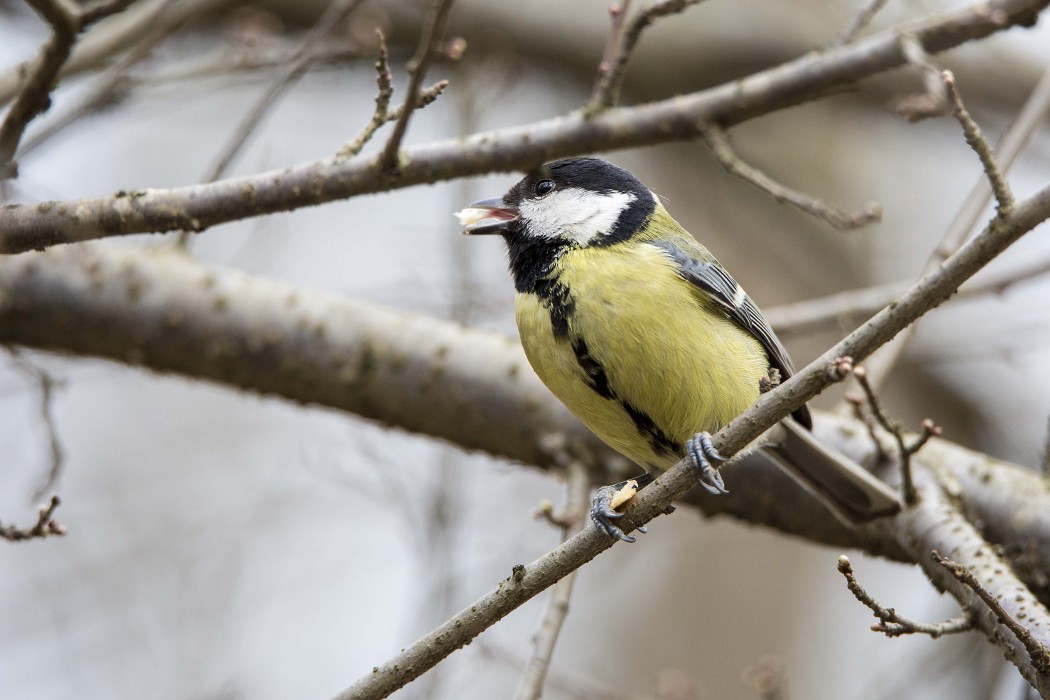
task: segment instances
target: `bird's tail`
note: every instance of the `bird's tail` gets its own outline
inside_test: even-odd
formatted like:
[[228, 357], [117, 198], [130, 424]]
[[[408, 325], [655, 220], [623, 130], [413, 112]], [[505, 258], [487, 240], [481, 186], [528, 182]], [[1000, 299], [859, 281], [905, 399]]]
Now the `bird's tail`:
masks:
[[844, 455], [819, 442], [810, 432], [791, 418], [786, 418], [781, 423], [782, 430], [773, 430], [769, 436], [770, 441], [763, 444], [767, 452], [781, 468], [805, 489], [817, 498], [835, 515], [846, 524], [857, 525], [900, 512], [901, 503], [895, 491]]

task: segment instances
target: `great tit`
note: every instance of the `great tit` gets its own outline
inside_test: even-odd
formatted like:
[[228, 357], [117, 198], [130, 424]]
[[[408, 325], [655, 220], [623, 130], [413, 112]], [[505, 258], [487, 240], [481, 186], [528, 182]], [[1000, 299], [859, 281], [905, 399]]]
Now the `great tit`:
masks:
[[[716, 466], [726, 461], [711, 444], [710, 435], [731, 421], [755, 401], [761, 391], [795, 372], [788, 354], [755, 304], [708, 250], [672, 218], [657, 196], [627, 171], [595, 157], [551, 161], [519, 181], [501, 198], [478, 202], [457, 213], [466, 234], [500, 234], [506, 242], [516, 294], [516, 320], [525, 354], [540, 379], [598, 437], [647, 471], [639, 481], [642, 485], [689, 454], [703, 486], [713, 493], [726, 492]], [[897, 512], [901, 505], [893, 490], [853, 462], [817, 442], [811, 435], [812, 417], [804, 405], [766, 434], [759, 444], [793, 477], [846, 523], [860, 523]], [[593, 522], [610, 536], [633, 542], [616, 524], [615, 487], [600, 488], [590, 511]]]

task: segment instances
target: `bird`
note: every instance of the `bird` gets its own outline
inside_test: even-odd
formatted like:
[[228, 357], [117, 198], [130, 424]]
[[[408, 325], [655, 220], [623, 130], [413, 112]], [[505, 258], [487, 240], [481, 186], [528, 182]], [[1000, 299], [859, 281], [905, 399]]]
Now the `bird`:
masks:
[[[728, 492], [717, 467], [727, 461], [713, 446], [710, 436], [749, 407], [760, 394], [796, 372], [787, 352], [753, 301], [713, 255], [674, 219], [657, 196], [628, 171], [597, 157], [579, 157], [552, 161], [532, 170], [501, 197], [476, 202], [456, 213], [465, 235], [499, 235], [505, 240], [515, 292], [515, 317], [524, 354], [544, 385], [601, 440], [645, 470], [639, 479], [598, 489], [589, 514], [595, 525], [609, 537], [634, 542], [617, 524], [619, 502], [688, 455], [702, 486], [715, 495]], [[812, 416], [804, 404], [754, 443], [842, 521], [852, 526], [896, 513], [902, 507], [896, 493], [872, 474], [811, 436]]]

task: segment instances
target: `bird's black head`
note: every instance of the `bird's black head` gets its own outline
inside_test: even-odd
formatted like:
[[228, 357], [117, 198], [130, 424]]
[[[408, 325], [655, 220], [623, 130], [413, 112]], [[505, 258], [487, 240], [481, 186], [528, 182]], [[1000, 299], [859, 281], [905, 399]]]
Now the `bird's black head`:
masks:
[[629, 172], [600, 159], [587, 157], [559, 160], [545, 164], [518, 182], [500, 199], [477, 202], [459, 214], [467, 234], [501, 233], [510, 241], [521, 238], [542, 240], [554, 245], [582, 247], [593, 245], [607, 245], [628, 239], [638, 231], [655, 209], [656, 197]]
[[534, 291], [548, 283], [553, 264], [565, 250], [593, 246], [607, 246], [629, 239], [643, 228], [657, 205], [656, 196], [627, 171], [598, 158], [572, 158], [547, 163], [528, 175], [511, 188], [502, 198], [480, 201], [457, 213], [466, 234], [501, 234], [507, 243], [511, 270], [518, 292]]

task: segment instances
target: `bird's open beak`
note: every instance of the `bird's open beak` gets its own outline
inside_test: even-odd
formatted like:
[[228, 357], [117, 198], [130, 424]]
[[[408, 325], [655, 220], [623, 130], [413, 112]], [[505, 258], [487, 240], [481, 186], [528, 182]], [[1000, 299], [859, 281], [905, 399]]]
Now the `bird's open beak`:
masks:
[[458, 219], [463, 229], [463, 233], [467, 235], [498, 234], [504, 232], [509, 224], [517, 220], [519, 216], [518, 208], [505, 204], [501, 198], [495, 198], [476, 202], [454, 214]]

